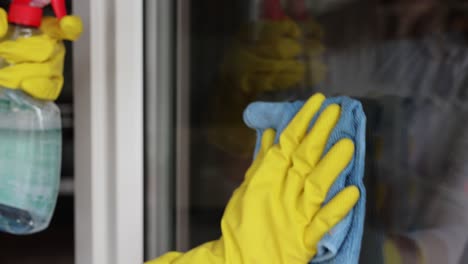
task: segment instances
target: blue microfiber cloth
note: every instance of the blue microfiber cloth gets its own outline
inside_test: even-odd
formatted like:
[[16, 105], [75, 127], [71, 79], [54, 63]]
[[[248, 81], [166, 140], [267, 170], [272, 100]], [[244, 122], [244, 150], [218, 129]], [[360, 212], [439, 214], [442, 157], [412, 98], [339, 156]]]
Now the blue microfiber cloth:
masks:
[[[328, 193], [325, 203], [328, 203], [336, 194], [347, 186], [354, 185], [358, 187], [360, 191], [360, 198], [354, 209], [328, 234], [324, 236], [318, 245], [317, 254], [310, 263], [326, 263], [351, 264], [358, 263], [361, 245], [365, 215], [365, 206], [366, 194], [363, 180], [365, 157], [365, 134], [366, 118], [360, 102], [347, 97], [328, 98], [321, 107], [320, 114], [329, 104], [337, 104], [341, 106], [341, 116], [328, 141], [324, 155], [338, 141], [343, 138], [348, 138], [354, 141], [355, 145], [355, 154], [352, 160], [348, 166], [341, 174]], [[297, 101], [295, 102], [281, 102], [277, 103], [261, 102], [255, 102], [249, 105], [244, 112], [244, 122], [250, 127], [257, 131], [257, 141], [254, 155], [256, 155], [259, 149], [261, 141], [261, 136], [266, 129], [273, 128], [277, 132], [276, 139], [277, 143], [279, 136], [303, 105], [304, 101]], [[311, 127], [317, 118], [318, 114], [311, 122]]]

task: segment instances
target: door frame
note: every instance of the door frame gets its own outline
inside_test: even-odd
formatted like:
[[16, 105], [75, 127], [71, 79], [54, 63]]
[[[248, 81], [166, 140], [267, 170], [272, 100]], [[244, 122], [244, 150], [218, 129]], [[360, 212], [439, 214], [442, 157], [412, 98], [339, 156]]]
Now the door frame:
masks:
[[175, 221], [176, 217], [173, 211], [175, 207], [175, 185], [176, 181], [174, 176], [176, 169], [174, 156], [178, 152], [174, 147], [177, 137], [174, 132], [176, 112], [174, 105], [176, 101], [175, 97], [177, 93], [174, 88], [176, 84], [175, 72], [176, 62], [174, 58], [176, 51], [175, 43], [176, 37], [176, 30], [174, 17], [177, 4], [174, 0], [145, 0], [145, 115], [145, 259], [153, 259], [170, 250], [174, 250], [175, 240]]
[[82, 17], [85, 30], [81, 39], [74, 44], [73, 55], [74, 80], [75, 146], [75, 264], [122, 264], [143, 262], [144, 228], [143, 211], [144, 195], [143, 184], [144, 180], [143, 157], [143, 88], [143, 1], [111, 0], [94, 1], [88, 0], [74, 1], [74, 13]]

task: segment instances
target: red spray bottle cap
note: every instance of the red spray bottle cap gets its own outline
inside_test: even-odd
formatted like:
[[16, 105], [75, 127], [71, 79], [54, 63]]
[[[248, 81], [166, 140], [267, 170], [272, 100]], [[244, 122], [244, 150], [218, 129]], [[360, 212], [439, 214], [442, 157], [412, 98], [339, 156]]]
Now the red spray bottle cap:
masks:
[[65, 16], [67, 15], [66, 5], [65, 4], [65, 0], [51, 0], [51, 4], [53, 8], [55, 14], [58, 20], [62, 19]]
[[263, 18], [269, 20], [281, 20], [286, 19], [286, 16], [283, 10], [280, 0], [264, 0], [263, 5]]
[[[23, 26], [40, 27], [43, 15], [42, 5], [36, 4], [34, 0], [13, 0], [10, 6], [8, 17], [8, 21], [11, 23], [21, 25]], [[58, 19], [60, 19], [67, 14], [64, 0], [52, 0], [51, 3], [55, 13]], [[46, 1], [40, 1], [41, 4]]]

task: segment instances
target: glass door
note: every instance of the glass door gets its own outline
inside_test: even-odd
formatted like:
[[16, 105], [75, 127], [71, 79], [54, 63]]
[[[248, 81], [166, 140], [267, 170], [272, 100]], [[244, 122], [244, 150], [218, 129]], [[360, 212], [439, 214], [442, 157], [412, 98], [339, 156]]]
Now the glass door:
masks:
[[[242, 112], [249, 103], [256, 101], [282, 101], [303, 100], [318, 91], [328, 96], [348, 96], [362, 101], [368, 121], [365, 182], [368, 194], [365, 230], [360, 263], [383, 263], [384, 245], [391, 241], [406, 263], [416, 263], [421, 258], [428, 263], [467, 263], [468, 230], [468, 154], [466, 150], [468, 133], [466, 104], [468, 87], [467, 76], [468, 11], [466, 1], [398, 0], [275, 1], [261, 0], [225, 1], [202, 0], [197, 1], [183, 1], [147, 9], [146, 20], [146, 94], [146, 154], [147, 182], [151, 184], [146, 191], [146, 226], [148, 230], [146, 241], [147, 258], [152, 258], [169, 249], [185, 250], [220, 236], [220, 221], [225, 206], [234, 190], [242, 181], [246, 170], [251, 163], [255, 141], [255, 132], [246, 127], [242, 120]], [[269, 13], [268, 2], [280, 2], [283, 11], [299, 35], [279, 25], [274, 13]], [[155, 16], [165, 9], [165, 16]]]

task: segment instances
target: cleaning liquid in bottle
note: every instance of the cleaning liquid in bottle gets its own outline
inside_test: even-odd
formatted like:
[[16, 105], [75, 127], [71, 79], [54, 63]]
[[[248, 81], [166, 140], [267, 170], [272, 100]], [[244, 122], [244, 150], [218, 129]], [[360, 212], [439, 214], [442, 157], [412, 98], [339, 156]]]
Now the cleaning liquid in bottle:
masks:
[[[16, 87], [0, 87], [0, 230], [11, 234], [24, 235], [39, 232], [48, 227], [54, 211], [58, 195], [60, 179], [62, 138], [61, 133], [61, 118], [59, 108], [52, 102], [35, 99], [21, 90], [10, 89]], [[42, 33], [39, 29], [42, 18], [42, 8], [51, 2], [42, 0], [13, 0], [10, 6], [8, 19], [10, 24], [8, 33], [2, 41], [33, 37]], [[65, 6], [63, 0], [59, 0], [52, 3], [59, 19], [65, 15]], [[8, 63], [0, 57], [0, 67], [9, 67]]]

